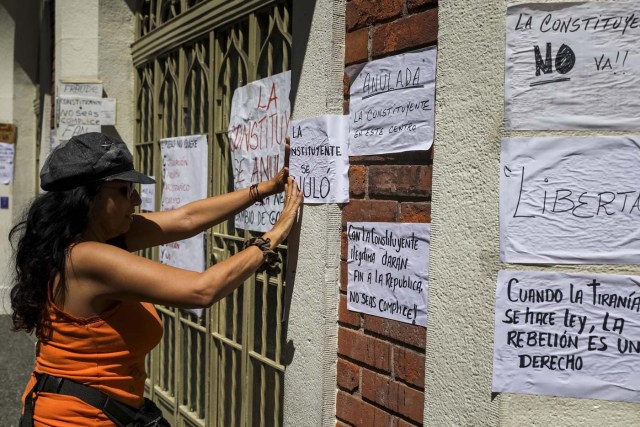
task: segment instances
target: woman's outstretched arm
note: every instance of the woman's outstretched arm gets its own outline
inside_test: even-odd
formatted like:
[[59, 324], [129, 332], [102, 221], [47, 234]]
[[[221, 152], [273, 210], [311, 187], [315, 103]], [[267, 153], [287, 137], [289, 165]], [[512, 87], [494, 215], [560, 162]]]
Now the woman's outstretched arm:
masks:
[[[255, 202], [251, 197], [249, 188], [204, 199], [187, 204], [174, 210], [139, 214], [133, 216], [133, 221], [130, 229], [124, 236], [128, 250], [134, 251], [188, 238], [232, 217], [249, 207]], [[288, 177], [289, 146], [287, 142], [285, 146], [285, 165], [274, 178], [259, 183], [257, 189], [261, 198], [273, 195], [282, 192]]]
[[[197, 308], [209, 306], [229, 294], [254, 273], [264, 261], [263, 251], [256, 246], [251, 246], [200, 273], [177, 268], [152, 261], [107, 244], [89, 241], [76, 244], [71, 251], [71, 259], [67, 277], [74, 286], [74, 294], [88, 305], [97, 300], [134, 300], [187, 308]], [[287, 236], [296, 219], [297, 213], [302, 197], [295, 181], [289, 179], [285, 195], [285, 203], [281, 216], [271, 230], [263, 235], [271, 240], [271, 249], [280, 244]]]

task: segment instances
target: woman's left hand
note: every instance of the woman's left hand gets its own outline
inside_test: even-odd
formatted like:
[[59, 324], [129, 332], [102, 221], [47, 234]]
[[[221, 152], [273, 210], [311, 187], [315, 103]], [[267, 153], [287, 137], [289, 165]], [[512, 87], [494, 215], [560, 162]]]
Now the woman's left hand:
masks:
[[290, 147], [290, 138], [291, 137], [287, 136], [285, 141], [285, 150], [284, 165], [282, 169], [272, 178], [268, 182], [271, 189], [271, 194], [275, 194], [283, 192], [288, 181], [289, 175], [289, 169]]

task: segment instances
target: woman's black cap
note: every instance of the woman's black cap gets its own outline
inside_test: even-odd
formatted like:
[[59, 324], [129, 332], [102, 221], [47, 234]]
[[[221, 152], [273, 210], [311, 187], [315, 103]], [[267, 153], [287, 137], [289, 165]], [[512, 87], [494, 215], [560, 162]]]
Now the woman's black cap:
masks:
[[47, 158], [40, 174], [41, 188], [46, 191], [62, 191], [97, 182], [104, 181], [120, 180], [146, 184], [154, 184], [155, 180], [135, 170], [133, 166], [133, 158], [125, 143], [117, 138], [94, 132], [74, 136], [67, 142], [55, 148]]

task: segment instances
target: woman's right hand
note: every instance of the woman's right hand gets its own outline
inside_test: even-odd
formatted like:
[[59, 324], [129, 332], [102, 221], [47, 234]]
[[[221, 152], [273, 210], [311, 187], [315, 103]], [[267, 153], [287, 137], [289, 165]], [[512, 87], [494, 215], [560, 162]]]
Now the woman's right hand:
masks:
[[284, 206], [279, 218], [270, 231], [264, 234], [264, 238], [269, 238], [271, 242], [270, 246], [273, 249], [284, 241], [288, 235], [297, 217], [298, 210], [303, 198], [303, 195], [298, 186], [297, 182], [292, 177], [288, 177], [285, 186], [285, 193]]

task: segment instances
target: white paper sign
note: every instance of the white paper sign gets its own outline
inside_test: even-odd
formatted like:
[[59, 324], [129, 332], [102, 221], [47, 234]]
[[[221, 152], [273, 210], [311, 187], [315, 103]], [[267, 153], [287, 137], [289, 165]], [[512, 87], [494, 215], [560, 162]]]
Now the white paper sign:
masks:
[[[57, 137], [55, 129], [51, 129], [49, 135], [49, 153], [52, 151], [60, 144]], [[44, 164], [44, 161], [42, 161], [42, 164]]]
[[292, 122], [291, 131], [290, 175], [295, 178], [304, 194], [304, 203], [345, 203], [349, 201], [349, 184], [348, 171], [349, 167], [348, 148], [348, 116], [327, 115], [308, 119]]
[[349, 310], [423, 326], [427, 325], [428, 269], [430, 234], [430, 224], [358, 222], [351, 222], [347, 224], [348, 248], [348, 275], [347, 306]]
[[[155, 204], [155, 192], [156, 184], [140, 184], [140, 192], [141, 202], [140, 209], [144, 211], [151, 212], [156, 211]], [[155, 176], [151, 176], [152, 179], [155, 179]]]
[[10, 184], [13, 179], [14, 166], [15, 144], [11, 143], [0, 142], [0, 184]]
[[350, 91], [350, 155], [369, 155], [400, 152], [414, 150], [428, 150], [433, 143], [436, 57], [436, 49], [432, 48], [427, 50], [396, 55], [367, 63], [356, 78], [352, 80]]
[[57, 118], [58, 124], [57, 136], [62, 140], [67, 140], [76, 135], [91, 132], [100, 132], [101, 128], [101, 122], [102, 104], [101, 99], [87, 98], [78, 98], [60, 97], [58, 100], [58, 114]]
[[116, 98], [102, 98], [101, 103], [102, 107], [100, 117], [100, 123], [102, 126], [107, 125], [116, 125]]
[[554, 130], [567, 129], [640, 129], [640, 44], [640, 1], [627, 2], [545, 3], [514, 5], [507, 9], [507, 41], [505, 63], [505, 124], [508, 129]]
[[75, 82], [60, 82], [57, 97], [78, 97], [101, 98], [103, 93], [103, 83]]
[[[194, 135], [190, 136], [161, 139], [161, 149], [163, 169], [163, 183], [161, 205], [161, 211], [174, 209], [188, 203], [202, 199], [207, 197], [208, 152], [206, 135]], [[200, 272], [204, 271], [205, 263], [204, 232], [192, 238], [160, 246], [160, 259], [162, 263], [189, 270]]]
[[[284, 154], [285, 140], [290, 122], [290, 103], [289, 99], [291, 72], [287, 71], [249, 84], [236, 89], [233, 95], [228, 135], [233, 164], [234, 186], [235, 190], [246, 188], [253, 184], [272, 178], [284, 165]], [[235, 227], [243, 229], [267, 232], [277, 220], [282, 209], [283, 199], [282, 194], [265, 198], [264, 205], [255, 205], [235, 216]]]
[[640, 401], [640, 276], [624, 276], [577, 273], [534, 272], [507, 270], [498, 273], [495, 321], [493, 376], [493, 391], [636, 402]]
[[606, 137], [524, 138], [503, 139], [502, 144], [500, 186], [500, 212], [501, 258], [503, 262], [518, 263], [640, 263], [640, 168], [640, 136], [627, 136]]

